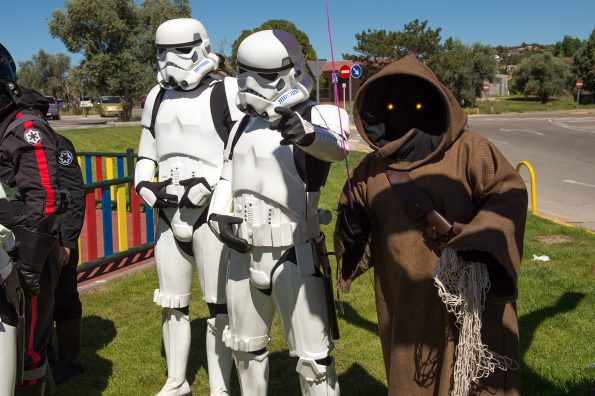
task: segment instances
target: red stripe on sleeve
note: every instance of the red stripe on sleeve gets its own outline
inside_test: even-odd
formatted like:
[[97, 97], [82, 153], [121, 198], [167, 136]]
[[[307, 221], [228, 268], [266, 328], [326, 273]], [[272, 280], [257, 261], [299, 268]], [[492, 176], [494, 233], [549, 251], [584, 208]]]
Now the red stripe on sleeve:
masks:
[[44, 149], [42, 144], [38, 143], [33, 146], [35, 152], [39, 170], [40, 174], [41, 185], [46, 192], [45, 215], [54, 214], [54, 197], [55, 193], [51, 186], [49, 172], [45, 155]]
[[[31, 369], [36, 368], [41, 360], [39, 354], [35, 351], [34, 344], [37, 316], [37, 308], [38, 298], [37, 296], [33, 296], [30, 301], [31, 307], [31, 320], [29, 332], [29, 336], [27, 349], [27, 353], [33, 362]], [[33, 379], [28, 382], [29, 386], [37, 383], [37, 379]]]

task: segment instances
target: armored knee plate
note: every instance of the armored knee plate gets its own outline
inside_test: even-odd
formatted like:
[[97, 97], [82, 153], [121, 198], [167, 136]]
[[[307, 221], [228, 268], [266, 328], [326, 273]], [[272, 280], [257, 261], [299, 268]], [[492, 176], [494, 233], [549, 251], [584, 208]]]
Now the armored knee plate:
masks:
[[239, 351], [246, 352], [257, 351], [266, 348], [271, 338], [267, 335], [256, 337], [243, 337], [232, 334], [232, 332], [229, 326], [226, 326], [223, 332], [223, 340], [225, 345], [234, 351]]
[[296, 370], [299, 374], [300, 378], [300, 383], [302, 390], [302, 395], [321, 396], [340, 395], [339, 386], [336, 373], [335, 365], [335, 361], [333, 358], [330, 365], [326, 366], [318, 363], [314, 359], [304, 358], [300, 358], [297, 365]]
[[180, 308], [187, 307], [190, 302], [191, 294], [177, 295], [170, 295], [161, 293], [159, 289], [155, 289], [154, 293], [153, 302], [160, 306], [164, 308]]

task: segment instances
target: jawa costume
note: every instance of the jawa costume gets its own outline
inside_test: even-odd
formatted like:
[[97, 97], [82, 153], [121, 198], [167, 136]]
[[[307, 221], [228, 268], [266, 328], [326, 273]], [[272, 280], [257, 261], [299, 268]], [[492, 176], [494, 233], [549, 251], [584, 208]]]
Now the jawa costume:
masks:
[[353, 189], [352, 206], [347, 185], [341, 195], [335, 240], [339, 269], [339, 287], [347, 292], [353, 280], [371, 267], [375, 266], [375, 291], [381, 341], [390, 395], [519, 394], [519, 340], [515, 303], [527, 204], [527, 197], [524, 182], [493, 144], [469, 129], [466, 116], [454, 97], [427, 67], [413, 56], [409, 56], [386, 67], [362, 86], [355, 100], [354, 117], [358, 131], [373, 150], [353, 171], [351, 182]]

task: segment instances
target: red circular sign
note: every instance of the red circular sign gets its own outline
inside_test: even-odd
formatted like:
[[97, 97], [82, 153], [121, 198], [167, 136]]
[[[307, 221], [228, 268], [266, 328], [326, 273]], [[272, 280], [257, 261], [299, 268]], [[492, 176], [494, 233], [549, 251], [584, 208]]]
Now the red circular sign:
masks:
[[350, 73], [351, 73], [351, 69], [350, 66], [346, 65], [342, 65], [339, 70], [339, 74], [342, 79], [349, 79]]
[[484, 83], [483, 86], [483, 91], [487, 91], [485, 92], [489, 91], [490, 87], [490, 84], [488, 83]]
[[578, 89], [582, 88], [583, 85], [583, 81], [582, 80], [578, 80], [576, 83], [576, 88]]

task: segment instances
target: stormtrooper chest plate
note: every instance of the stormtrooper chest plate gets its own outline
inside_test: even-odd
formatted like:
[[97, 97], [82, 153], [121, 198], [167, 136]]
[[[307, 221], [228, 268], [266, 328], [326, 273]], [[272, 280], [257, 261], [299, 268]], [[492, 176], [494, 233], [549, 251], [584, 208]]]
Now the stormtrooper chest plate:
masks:
[[235, 197], [247, 193], [263, 199], [271, 203], [288, 209], [299, 216], [305, 215], [306, 201], [305, 186], [297, 171], [295, 164], [292, 145], [280, 145], [281, 135], [278, 131], [268, 129], [268, 124], [259, 118], [255, 118], [249, 123], [239, 139], [233, 151], [233, 161], [232, 190]]
[[160, 162], [164, 157], [175, 156], [183, 156], [192, 157], [218, 167], [222, 164], [222, 155], [224, 147], [224, 143], [217, 133], [212, 118], [212, 112], [210, 106], [210, 98], [213, 86], [202, 86], [192, 91], [185, 91], [167, 90], [161, 103], [155, 122], [155, 133], [157, 156]]

